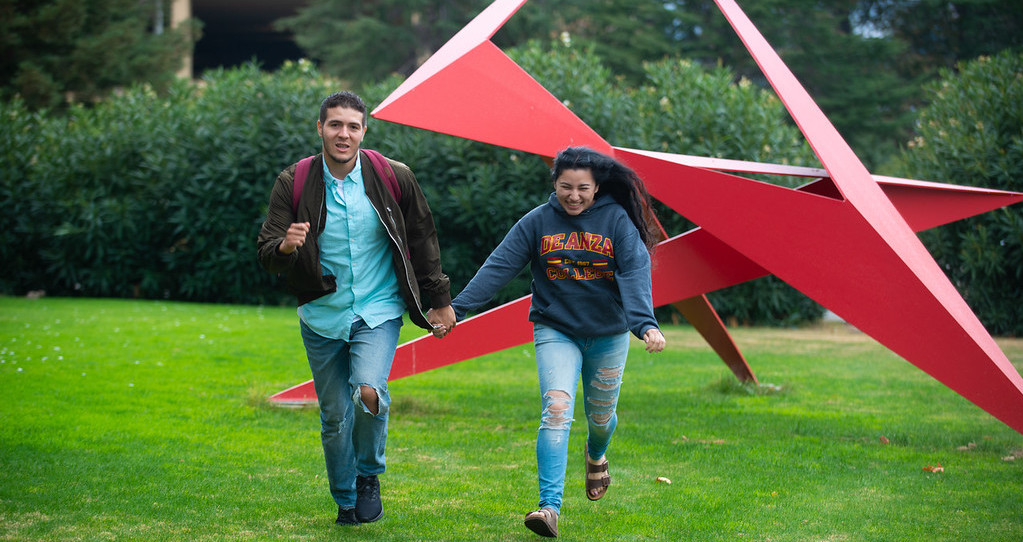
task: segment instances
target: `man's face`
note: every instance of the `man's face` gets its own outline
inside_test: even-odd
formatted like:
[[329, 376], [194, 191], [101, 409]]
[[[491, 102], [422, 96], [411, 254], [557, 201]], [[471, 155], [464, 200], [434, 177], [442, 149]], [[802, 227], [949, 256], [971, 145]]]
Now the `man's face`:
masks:
[[327, 110], [325, 121], [317, 121], [317, 130], [323, 142], [323, 150], [329, 165], [346, 166], [354, 167], [354, 161], [365, 133], [364, 118], [362, 113], [353, 109], [342, 107], [335, 107]]

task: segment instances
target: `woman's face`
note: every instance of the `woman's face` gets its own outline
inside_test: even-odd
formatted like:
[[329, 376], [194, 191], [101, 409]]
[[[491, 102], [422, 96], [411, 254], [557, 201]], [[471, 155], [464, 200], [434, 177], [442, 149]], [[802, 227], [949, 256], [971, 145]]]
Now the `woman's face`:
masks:
[[561, 205], [569, 215], [578, 215], [593, 205], [595, 196], [598, 188], [589, 169], [564, 169], [554, 183], [556, 196]]

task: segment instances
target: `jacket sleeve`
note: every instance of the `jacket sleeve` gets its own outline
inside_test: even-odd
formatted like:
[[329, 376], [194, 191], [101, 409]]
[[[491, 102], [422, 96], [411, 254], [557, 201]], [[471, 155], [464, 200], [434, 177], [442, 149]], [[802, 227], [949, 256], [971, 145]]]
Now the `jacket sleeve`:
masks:
[[257, 252], [259, 261], [262, 267], [270, 273], [282, 273], [290, 270], [298, 260], [298, 250], [286, 255], [280, 254], [277, 249], [284, 239], [288, 229], [295, 219], [292, 207], [292, 190], [295, 169], [294, 165], [279, 174], [272, 189], [265, 219], [261, 227], [257, 240]]
[[433, 216], [425, 197], [412, 171], [402, 164], [392, 162], [401, 190], [401, 200], [399, 204], [404, 220], [409, 252], [409, 256], [420, 291], [429, 301], [431, 307], [438, 308], [445, 307], [451, 304], [450, 283], [449, 278], [442, 271], [438, 238]]
[[498, 246], [490, 255], [476, 274], [452, 302], [457, 320], [464, 319], [468, 311], [476, 309], [489, 301], [529, 263], [534, 246], [528, 226], [528, 215], [516, 223]]
[[625, 233], [618, 236], [615, 248], [617, 271], [615, 276], [629, 329], [637, 337], [641, 339], [648, 329], [659, 328], [653, 312], [651, 271], [651, 258], [635, 227], [627, 217], [619, 221], [617, 230]]

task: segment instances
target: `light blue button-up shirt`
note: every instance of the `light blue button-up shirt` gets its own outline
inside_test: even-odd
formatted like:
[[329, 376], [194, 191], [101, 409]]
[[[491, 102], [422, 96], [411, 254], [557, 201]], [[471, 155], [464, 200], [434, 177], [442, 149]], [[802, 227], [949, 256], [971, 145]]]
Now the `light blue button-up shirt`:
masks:
[[319, 236], [320, 260], [322, 273], [336, 277], [337, 291], [299, 306], [298, 313], [303, 322], [322, 337], [348, 341], [351, 327], [358, 317], [372, 328], [384, 322], [402, 315], [406, 309], [393, 268], [389, 236], [365, 192], [361, 166], [361, 157], [357, 155], [355, 167], [340, 184], [330, 173], [325, 160], [323, 166], [323, 175], [326, 187], [327, 220], [324, 230]]

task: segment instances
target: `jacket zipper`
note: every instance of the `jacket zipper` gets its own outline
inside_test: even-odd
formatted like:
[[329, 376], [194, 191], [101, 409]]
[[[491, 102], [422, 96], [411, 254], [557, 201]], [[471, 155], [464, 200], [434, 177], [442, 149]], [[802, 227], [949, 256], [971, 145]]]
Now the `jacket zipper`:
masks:
[[394, 246], [397, 247], [405, 272], [406, 283], [416, 305], [416, 309], [425, 320], [426, 318], [421, 309], [422, 304], [411, 281], [412, 273], [409, 267], [409, 262], [402, 248], [401, 244], [392, 230], [397, 231], [397, 226], [392, 215], [392, 209], [388, 206], [384, 206], [391, 224], [390, 229], [384, 220], [376, 206], [372, 206]]

